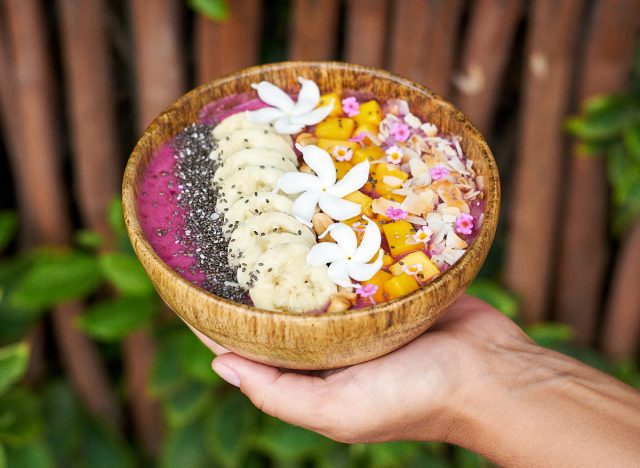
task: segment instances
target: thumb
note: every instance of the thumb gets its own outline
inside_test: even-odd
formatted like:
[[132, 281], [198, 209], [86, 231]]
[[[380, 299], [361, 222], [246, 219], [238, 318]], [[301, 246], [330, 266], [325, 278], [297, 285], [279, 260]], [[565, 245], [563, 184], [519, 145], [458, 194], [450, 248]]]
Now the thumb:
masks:
[[284, 372], [276, 368], [248, 360], [232, 353], [227, 353], [216, 358], [212, 365], [214, 371], [222, 378], [229, 383], [239, 387], [255, 406], [266, 413], [287, 422], [319, 432], [324, 432], [329, 421], [325, 421], [327, 417], [326, 404], [332, 401], [331, 394], [332, 388], [328, 381], [321, 377], [303, 375], [292, 372]]

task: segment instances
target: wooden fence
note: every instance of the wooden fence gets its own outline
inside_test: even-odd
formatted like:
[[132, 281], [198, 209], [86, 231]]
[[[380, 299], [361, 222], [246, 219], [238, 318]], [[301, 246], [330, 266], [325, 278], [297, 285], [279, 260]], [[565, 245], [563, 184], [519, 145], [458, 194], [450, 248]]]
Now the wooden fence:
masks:
[[[73, 230], [87, 226], [109, 237], [105, 215], [108, 202], [117, 195], [125, 158], [137, 136], [160, 110], [189, 88], [223, 74], [270, 59], [336, 59], [385, 68], [424, 84], [456, 103], [487, 136], [503, 172], [504, 208], [501, 230], [504, 245], [502, 279], [521, 299], [525, 323], [555, 318], [574, 326], [578, 343], [599, 346], [614, 359], [637, 354], [640, 328], [640, 221], [635, 224], [614, 252], [608, 229], [608, 188], [602, 159], [578, 157], [563, 129], [563, 120], [588, 96], [625, 89], [640, 24], [640, 0], [470, 0], [229, 0], [230, 18], [218, 23], [191, 12], [181, 0], [1, 0], [0, 5], [0, 110], [4, 167], [10, 167], [10, 175], [3, 175], [2, 208], [18, 208], [22, 225], [21, 246], [70, 244]], [[80, 302], [58, 306], [53, 313], [53, 337], [77, 391], [89, 409], [119, 424], [122, 417], [100, 356], [93, 343], [73, 326], [73, 318], [84, 310]], [[149, 332], [142, 329], [124, 343], [125, 369], [135, 426], [150, 452], [156, 452], [161, 435], [157, 407], [144, 390], [155, 346]], [[47, 330], [35, 329], [32, 334], [35, 344]]]

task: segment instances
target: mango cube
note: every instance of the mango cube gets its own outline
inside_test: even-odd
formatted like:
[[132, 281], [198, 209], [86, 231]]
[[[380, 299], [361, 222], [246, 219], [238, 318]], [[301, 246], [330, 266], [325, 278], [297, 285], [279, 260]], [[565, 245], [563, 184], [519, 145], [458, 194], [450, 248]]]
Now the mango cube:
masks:
[[364, 147], [358, 147], [354, 152], [351, 159], [351, 163], [355, 165], [356, 164], [369, 160], [371, 162], [382, 158], [385, 154], [384, 150], [377, 146], [366, 146]]
[[365, 194], [359, 191], [355, 191], [343, 197], [344, 199], [358, 204], [361, 206], [361, 210], [360, 215], [365, 215], [369, 217], [373, 216], [372, 205], [373, 199]]
[[393, 257], [397, 257], [406, 253], [420, 250], [425, 245], [422, 243], [413, 243], [413, 235], [415, 234], [415, 230], [409, 222], [405, 221], [395, 221], [383, 225], [383, 231], [390, 249], [390, 253]]
[[383, 266], [389, 266], [393, 264], [394, 262], [394, 258], [387, 254], [384, 254], [382, 259], [383, 263]]
[[338, 116], [342, 115], [343, 111], [341, 103], [341, 98], [339, 94], [334, 92], [335, 93], [328, 93], [320, 96], [320, 100], [318, 106], [318, 107], [322, 107], [330, 104], [333, 99], [333, 106], [332, 110], [328, 116]]
[[344, 140], [331, 139], [323, 138], [319, 138], [317, 142], [317, 146], [326, 151], [333, 156], [333, 150], [336, 146], [340, 146], [345, 147], [351, 149], [354, 153], [360, 146], [355, 142]]
[[355, 128], [355, 122], [352, 118], [334, 117], [329, 117], [318, 124], [315, 131], [317, 138], [324, 138], [342, 140], [346, 140], [351, 137]]
[[386, 298], [384, 294], [385, 293], [383, 285], [389, 280], [393, 278], [391, 274], [383, 270], [380, 270], [370, 279], [362, 282], [362, 285], [373, 284], [377, 286], [378, 288], [376, 292], [372, 297], [377, 302], [384, 302]]
[[[369, 191], [374, 191], [380, 195], [386, 197], [391, 194], [393, 190], [399, 189], [404, 181], [410, 176], [395, 165], [387, 163], [372, 164], [369, 181], [365, 185], [365, 189]], [[384, 182], [385, 177], [391, 177], [397, 179], [398, 185], [392, 185]]]
[[382, 119], [382, 112], [378, 102], [374, 100], [370, 100], [360, 104], [359, 109], [359, 114], [354, 117], [359, 125], [365, 124], [369, 124], [373, 125], [377, 127], [380, 123]]
[[337, 179], [340, 179], [344, 177], [349, 170], [353, 167], [351, 163], [347, 161], [335, 161]]
[[408, 294], [418, 289], [420, 286], [413, 276], [403, 273], [401, 275], [395, 276], [383, 283], [383, 289], [391, 299], [400, 297]]
[[361, 141], [366, 145], [373, 145], [374, 143], [368, 135], [370, 134], [374, 135], [378, 135], [378, 126], [369, 123], [365, 123], [357, 126], [353, 134], [353, 138], [364, 132], [366, 132], [363, 140]]
[[390, 271], [394, 276], [398, 276], [404, 273], [403, 268], [406, 267], [420, 270], [414, 275], [418, 282], [424, 283], [439, 274], [439, 270], [436, 266], [423, 251], [418, 251], [409, 254], [389, 267]]

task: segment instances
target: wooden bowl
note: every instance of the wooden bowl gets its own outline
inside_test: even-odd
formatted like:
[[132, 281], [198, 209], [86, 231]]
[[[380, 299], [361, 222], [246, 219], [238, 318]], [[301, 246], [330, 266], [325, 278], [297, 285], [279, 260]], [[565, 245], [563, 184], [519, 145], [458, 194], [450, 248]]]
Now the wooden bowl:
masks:
[[[199, 87], [180, 98], [153, 121], [144, 133], [130, 156], [123, 179], [123, 206], [127, 229], [135, 252], [161, 297], [183, 320], [221, 345], [246, 358], [279, 367], [295, 369], [329, 369], [360, 363], [388, 353], [411, 341], [429, 328], [464, 291], [477, 274], [488, 252], [493, 239], [499, 214], [500, 190], [498, 171], [491, 152], [482, 136], [459, 110], [426, 88], [385, 71], [350, 64], [333, 62], [286, 62], [254, 67], [228, 75]], [[460, 135], [463, 151], [473, 162], [478, 174], [484, 176], [486, 208], [484, 221], [477, 237], [460, 260], [438, 278], [410, 295], [368, 308], [319, 316], [268, 311], [225, 300], [191, 284], [161, 260], [143, 235], [137, 214], [137, 192], [145, 170], [159, 145], [177, 134], [189, 123], [197, 122], [198, 111], [208, 103], [233, 94], [251, 91], [250, 84], [265, 80], [296, 92], [299, 85], [296, 80], [299, 76], [314, 80], [323, 92], [346, 89], [373, 93], [378, 99], [399, 98], [409, 101], [412, 112], [422, 118], [434, 123], [445, 132]]]

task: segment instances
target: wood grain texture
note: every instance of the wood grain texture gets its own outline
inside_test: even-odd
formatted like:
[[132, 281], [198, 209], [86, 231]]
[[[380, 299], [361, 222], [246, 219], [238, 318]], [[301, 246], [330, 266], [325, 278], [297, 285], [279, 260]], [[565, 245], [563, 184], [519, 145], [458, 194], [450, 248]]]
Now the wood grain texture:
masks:
[[512, 50], [515, 33], [522, 16], [524, 4], [523, 0], [477, 0], [470, 13], [470, 21], [463, 48], [461, 65], [453, 80], [456, 91], [453, 101], [467, 116], [482, 133], [486, 134], [490, 128], [498, 101], [498, 93], [509, 57]]
[[[605, 160], [601, 157], [586, 157], [578, 153], [574, 147], [568, 173], [568, 186], [562, 226], [561, 247], [555, 297], [558, 320], [573, 326], [576, 341], [583, 345], [590, 345], [593, 341], [604, 288], [605, 278], [610, 254], [608, 235], [608, 189]], [[640, 0], [600, 0], [595, 3], [586, 40], [582, 71], [579, 75], [578, 103], [598, 94], [619, 92], [626, 87], [636, 43], [628, 38], [634, 37], [640, 25]], [[633, 336], [617, 337], [624, 342], [637, 340], [637, 324], [630, 323], [626, 333]], [[616, 310], [610, 310], [606, 318], [617, 323]], [[626, 262], [626, 257], [619, 257], [618, 262]], [[623, 299], [611, 299], [615, 302], [627, 302]], [[632, 303], [636, 293], [627, 300]], [[614, 284], [612, 292], [618, 288]]]
[[563, 124], [567, 114], [571, 89], [575, 51], [580, 19], [586, 2], [579, 0], [570, 0], [559, 2], [555, 0], [541, 0], [530, 4], [533, 10], [527, 40], [526, 65], [523, 102], [521, 106], [520, 149], [513, 182], [512, 201], [510, 213], [509, 240], [506, 253], [504, 275], [505, 283], [522, 298], [522, 321], [529, 323], [545, 319], [548, 313], [549, 294], [552, 284], [552, 270], [557, 247], [559, 204], [565, 152], [565, 137], [563, 133]]
[[[495, 232], [500, 202], [500, 188], [497, 168], [491, 152], [480, 134], [459, 111], [421, 86], [381, 70], [335, 62], [286, 62], [252, 68], [218, 79], [192, 91], [181, 98], [155, 120], [139, 141], [131, 155], [125, 172], [123, 184], [123, 206], [127, 228], [135, 250], [161, 297], [188, 323], [221, 345], [241, 355], [259, 362], [295, 369], [328, 369], [352, 364], [375, 358], [396, 349], [424, 332], [464, 290], [476, 275], [487, 254]], [[292, 92], [297, 90], [296, 80], [299, 75], [318, 82], [322, 91], [352, 89], [372, 93], [382, 100], [394, 97], [409, 100], [416, 115], [435, 123], [444, 131], [462, 136], [462, 148], [486, 181], [486, 217], [477, 239], [458, 263], [436, 280], [411, 295], [369, 308], [319, 316], [267, 311], [225, 300], [194, 286], [162, 262], [143, 235], [137, 216], [137, 193], [144, 171], [160, 143], [180, 132], [185, 125], [198, 120], [198, 111], [206, 104], [226, 96], [251, 90], [250, 84], [266, 79]]]
[[289, 40], [289, 59], [294, 60], [330, 60], [336, 58], [336, 52], [338, 32], [339, 10], [339, 0], [293, 0], [293, 11], [292, 28]]
[[375, 67], [384, 67], [387, 24], [389, 2], [385, 0], [348, 0], [346, 15], [346, 40], [344, 56], [346, 61]]
[[197, 82], [201, 84], [227, 73], [250, 66], [258, 62], [261, 26], [261, 12], [262, 4], [261, 0], [235, 0], [229, 3], [229, 18], [223, 21], [214, 21], [202, 15], [197, 15], [195, 27]]

